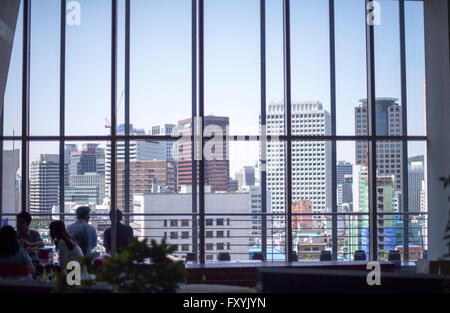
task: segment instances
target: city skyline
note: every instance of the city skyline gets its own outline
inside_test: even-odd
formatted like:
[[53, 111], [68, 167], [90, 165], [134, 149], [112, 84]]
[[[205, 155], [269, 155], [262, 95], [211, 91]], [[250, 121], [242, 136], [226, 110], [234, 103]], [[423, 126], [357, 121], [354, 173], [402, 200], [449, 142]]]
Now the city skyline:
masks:
[[[184, 1], [161, 2], [133, 0], [132, 10], [131, 123], [148, 129], [153, 125], [172, 123], [191, 115], [190, 78], [190, 6]], [[259, 80], [259, 1], [228, 1], [223, 3], [215, 1], [206, 4], [205, 73], [208, 84], [205, 91], [205, 113], [230, 117], [230, 134], [236, 135], [257, 134], [260, 103]], [[110, 120], [109, 81], [109, 4], [101, 1], [80, 1], [82, 12], [81, 26], [67, 26], [66, 133], [76, 135], [107, 134], [105, 119]], [[305, 1], [292, 3], [292, 99], [296, 101], [320, 101], [329, 112], [329, 108], [328, 1]], [[49, 119], [57, 121], [59, 107], [59, 66], [58, 1], [47, 1], [32, 5], [31, 106], [31, 135], [59, 135], [57, 122], [47, 123]], [[352, 111], [359, 99], [366, 97], [364, 37], [364, 2], [357, 5], [341, 2], [336, 4], [336, 57], [337, 135], [354, 135]], [[423, 86], [424, 82], [423, 41], [420, 36], [422, 21], [420, 3], [405, 2], [407, 64], [408, 130], [410, 135], [423, 135]], [[380, 1], [383, 7], [382, 24], [376, 27], [375, 42], [385, 41], [391, 44], [376, 45], [376, 96], [400, 98], [397, 6], [389, 1]], [[283, 98], [281, 15], [281, 1], [267, 1], [267, 102]], [[22, 33], [20, 18], [17, 26], [5, 99], [5, 135], [20, 134], [20, 113], [13, 104], [20, 102], [21, 88], [21, 55], [20, 40]], [[123, 122], [123, 51], [120, 47], [118, 58], [118, 123]], [[344, 142], [347, 148], [338, 150], [338, 158], [354, 163], [352, 153], [347, 153], [350, 143]], [[119, 46], [123, 45], [123, 5], [119, 3]], [[56, 146], [43, 143], [35, 154], [59, 152]], [[258, 153], [239, 143], [235, 145], [244, 151], [240, 158]], [[253, 165], [253, 160], [243, 159], [240, 165], [231, 164], [231, 172], [245, 165]], [[87, 54], [83, 38], [95, 42]], [[315, 28], [314, 36], [303, 30]], [[164, 54], [170, 56], [170, 63], [161, 58]], [[156, 110], [163, 106], [170, 110]], [[169, 43], [165, 37], [174, 38]], [[305, 45], [313, 49], [301, 49]], [[158, 53], [153, 47], [158, 44]], [[175, 87], [179, 92], [170, 92]], [[85, 109], [91, 114], [82, 114]]]

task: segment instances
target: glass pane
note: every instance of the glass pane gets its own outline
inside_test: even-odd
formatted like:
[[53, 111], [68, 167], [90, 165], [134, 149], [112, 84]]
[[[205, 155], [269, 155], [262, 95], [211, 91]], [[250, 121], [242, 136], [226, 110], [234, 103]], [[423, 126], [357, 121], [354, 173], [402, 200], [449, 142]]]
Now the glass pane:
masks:
[[204, 44], [205, 50], [205, 115], [229, 116], [230, 120], [230, 134], [255, 134], [259, 133], [258, 122], [258, 114], [260, 110], [260, 62], [259, 1], [255, 0], [240, 1], [236, 0], [229, 1], [205, 1], [205, 40]]
[[29, 180], [29, 209], [30, 213], [50, 213], [54, 210], [59, 210], [59, 142], [30, 142], [30, 149]]
[[336, 127], [338, 135], [353, 135], [357, 134], [355, 127], [355, 108], [360, 106], [360, 99], [367, 98], [366, 75], [366, 50], [365, 23], [366, 19], [365, 12], [365, 0], [354, 0], [352, 1], [335, 1], [335, 49], [336, 71]]
[[292, 185], [293, 241], [294, 239], [293, 248], [297, 253], [299, 259], [312, 260], [318, 260], [320, 256], [321, 251], [330, 250], [331, 240], [331, 218], [326, 214], [331, 212], [331, 142], [327, 141], [294, 141], [292, 144]]
[[69, 211], [72, 206], [87, 205], [93, 207], [104, 204], [105, 198], [105, 142], [65, 142], [65, 195], [66, 211]]
[[[368, 217], [357, 215], [361, 213], [361, 188], [358, 184], [353, 184], [353, 179], [358, 182], [358, 176], [354, 177], [356, 167], [355, 162], [355, 147], [362, 143], [351, 141], [340, 141], [336, 143], [337, 149], [336, 178], [336, 188], [337, 212], [342, 214], [337, 216], [338, 254], [338, 260], [345, 261], [353, 260], [354, 252], [359, 249], [358, 238], [359, 232], [363, 219]], [[358, 197], [354, 198], [354, 192]], [[360, 172], [356, 170], [356, 175]], [[356, 202], [356, 207], [353, 206]]]
[[66, 121], [66, 135], [103, 135], [107, 132], [106, 128], [111, 124], [111, 14], [111, 1], [103, 0], [79, 0], [81, 16], [79, 25], [72, 23], [67, 25], [66, 36]]
[[408, 117], [408, 135], [425, 135], [425, 71], [424, 24], [423, 1], [405, 1], [405, 24], [406, 66], [407, 98], [408, 102], [407, 106], [408, 110], [407, 119]]
[[298, 123], [295, 119], [302, 113], [307, 110], [319, 111], [324, 110], [330, 113], [330, 85], [329, 24], [328, 1], [322, 0], [311, 0], [307, 1], [291, 1], [291, 56], [292, 88], [292, 121], [293, 133], [300, 135], [331, 135], [331, 124], [327, 125], [327, 129], [318, 133], [310, 132], [309, 125], [304, 127], [306, 132], [297, 133], [302, 123]]
[[14, 227], [16, 226], [15, 221], [15, 214], [18, 214], [21, 210], [21, 141], [3, 141], [3, 158], [2, 181], [2, 225], [10, 225]]
[[[375, 77], [376, 108], [376, 134], [382, 136], [398, 136], [402, 134], [402, 129], [403, 117], [401, 112], [404, 101], [401, 98], [400, 56], [399, 19], [399, 8], [398, 1], [392, 1], [384, 0], [379, 2], [381, 10], [380, 17], [380, 25], [375, 24], [374, 31], [375, 59]], [[377, 13], [375, 13], [375, 20]]]
[[59, 108], [60, 98], [59, 96], [60, 86], [60, 6], [61, 1], [54, 0], [48, 1], [37, 1], [31, 2], [31, 39], [30, 62], [30, 131], [31, 135], [59, 135]]
[[16, 136], [20, 135], [22, 131], [21, 126], [22, 128], [22, 78], [23, 42], [23, 2], [20, 2], [20, 9], [18, 15], [17, 22], [15, 30], [14, 39], [10, 46], [6, 45], [6, 49], [11, 49], [11, 55], [9, 65], [9, 70], [2, 68], [2, 75], [8, 75], [3, 78], [6, 82], [4, 98], [4, 105], [3, 109], [4, 117], [3, 135], [8, 136], [16, 135]]
[[[137, 128], [145, 128], [145, 134], [164, 135], [171, 135], [172, 131], [165, 133], [163, 129], [153, 132], [153, 127], [168, 124], [174, 126], [179, 121], [191, 117], [191, 2], [180, 0], [171, 1], [143, 0], [131, 1], [131, 18], [130, 77], [131, 81], [130, 98], [130, 122]], [[119, 112], [123, 111], [124, 102], [122, 94], [122, 100], [119, 104]]]

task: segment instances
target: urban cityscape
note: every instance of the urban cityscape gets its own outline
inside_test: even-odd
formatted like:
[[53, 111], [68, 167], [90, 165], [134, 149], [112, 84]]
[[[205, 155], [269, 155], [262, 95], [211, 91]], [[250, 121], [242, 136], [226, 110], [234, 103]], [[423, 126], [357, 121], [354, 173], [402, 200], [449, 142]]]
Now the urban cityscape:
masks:
[[[292, 141], [292, 217], [293, 247], [300, 260], [318, 260], [322, 251], [332, 251], [332, 193], [335, 192], [337, 211], [338, 260], [351, 260], [356, 250], [369, 251], [367, 142], [356, 141], [354, 145], [355, 161], [339, 160], [333, 165], [331, 161], [331, 141]], [[284, 162], [285, 144], [281, 141], [268, 141], [266, 147], [266, 212], [262, 212], [261, 161], [256, 158], [253, 164], [238, 164], [239, 168], [234, 173], [230, 172], [229, 142], [221, 142], [223, 157], [205, 161], [206, 225], [206, 261], [218, 260], [221, 252], [228, 252], [233, 260], [251, 260], [253, 255], [262, 251], [262, 236], [266, 236], [266, 260], [285, 260], [285, 181]], [[125, 212], [129, 223], [139, 238], [164, 239], [176, 247], [176, 256], [183, 258], [197, 249], [196, 229], [198, 222], [193, 218], [192, 193], [193, 180], [192, 141], [167, 141], [129, 140], [128, 145], [129, 157], [128, 182], [125, 167], [125, 142], [118, 142], [116, 158], [117, 208]], [[111, 147], [109, 143], [66, 143], [64, 149], [64, 189], [65, 209], [59, 209], [59, 154], [40, 154], [29, 162], [29, 212], [43, 219], [58, 219], [61, 212], [69, 213], [65, 220], [70, 221], [79, 205], [88, 205], [92, 210], [92, 222], [98, 231], [98, 250], [102, 250], [102, 232], [111, 225], [108, 216], [111, 198]], [[389, 250], [403, 250], [403, 210], [402, 197], [403, 171], [407, 171], [408, 187], [408, 212], [418, 213], [409, 217], [409, 253], [412, 260], [422, 257], [427, 250], [427, 228], [423, 155], [403, 157], [400, 141], [378, 141], [376, 165], [377, 171], [378, 245], [379, 259], [387, 258]], [[330, 135], [330, 114], [319, 101], [293, 102], [292, 107], [292, 135]], [[20, 149], [4, 150], [3, 207], [13, 213], [20, 212]], [[379, 136], [399, 136], [401, 132], [403, 118], [397, 98], [377, 98], [377, 131]], [[192, 118], [153, 126], [146, 130], [130, 126], [130, 136], [149, 135], [174, 136], [192, 132]], [[284, 100], [273, 100], [267, 106], [267, 135], [282, 135], [284, 128]], [[355, 135], [367, 135], [367, 100], [362, 99], [354, 107]], [[228, 134], [229, 116], [210, 116], [204, 118], [204, 126], [213, 126], [224, 134]], [[332, 190], [332, 166], [336, 167], [336, 190]], [[43, 223], [39, 230], [44, 238], [48, 238], [47, 224]], [[117, 135], [125, 134], [125, 125], [118, 125]]]

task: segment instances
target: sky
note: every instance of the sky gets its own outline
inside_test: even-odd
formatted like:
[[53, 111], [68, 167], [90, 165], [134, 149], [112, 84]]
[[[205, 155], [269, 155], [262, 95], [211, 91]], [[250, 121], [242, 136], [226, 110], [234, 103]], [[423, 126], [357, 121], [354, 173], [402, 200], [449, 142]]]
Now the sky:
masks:
[[[130, 111], [132, 124], [147, 131], [154, 125], [176, 122], [191, 116], [191, 0], [133, 0], [131, 11], [131, 68]], [[230, 117], [230, 133], [234, 135], [257, 134], [260, 109], [260, 47], [259, 0], [205, 0], [205, 113]], [[111, 0], [79, 0], [81, 8], [81, 25], [67, 26], [66, 61], [66, 135], [106, 135], [109, 130], [104, 127], [110, 120], [110, 72]], [[328, 0], [291, 0], [291, 19], [292, 101], [321, 101], [326, 110], [330, 110], [329, 42]], [[30, 114], [31, 135], [59, 135], [59, 0], [32, 0], [31, 43], [31, 89]], [[335, 0], [336, 83], [337, 135], [354, 135], [354, 107], [358, 105], [358, 100], [366, 97], [365, 13], [363, 0]], [[405, 5], [408, 127], [408, 135], [424, 135], [424, 59], [423, 10], [421, 2], [407, 1]], [[394, 1], [385, 0], [381, 3], [381, 24], [375, 26], [376, 97], [398, 97], [402, 105], [400, 82], [400, 62], [398, 6]], [[283, 98], [283, 63], [282, 0], [266, 0], [267, 102]], [[5, 97], [5, 135], [21, 134], [21, 90], [22, 18], [19, 15]], [[124, 0], [119, 0], [118, 67], [118, 123], [124, 120]], [[241, 142], [230, 144], [231, 174], [244, 165], [253, 165], [258, 158], [258, 144]], [[339, 142], [337, 146], [338, 160], [354, 161], [354, 142]], [[58, 143], [33, 143], [31, 147], [31, 156], [58, 152]], [[409, 155], [423, 154], [424, 143], [409, 143]]]

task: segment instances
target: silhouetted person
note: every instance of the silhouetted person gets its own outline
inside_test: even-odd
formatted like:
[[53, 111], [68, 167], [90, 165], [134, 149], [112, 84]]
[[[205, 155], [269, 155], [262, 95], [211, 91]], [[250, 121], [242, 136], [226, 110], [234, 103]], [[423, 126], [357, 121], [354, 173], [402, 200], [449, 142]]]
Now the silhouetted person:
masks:
[[[122, 212], [118, 209], [116, 214], [117, 230], [117, 247], [126, 246], [130, 244], [133, 238], [133, 230], [131, 226], [125, 225], [121, 223], [123, 216]], [[104, 231], [103, 242], [104, 246], [107, 252], [111, 254], [111, 227]], [[112, 223], [113, 212], [110, 210], [110, 219]]]
[[70, 236], [66, 229], [65, 225], [63, 221], [58, 220], [56, 221], [52, 221], [49, 226], [51, 240], [54, 243], [59, 254], [59, 262], [61, 267], [63, 268], [66, 266], [66, 262], [74, 261], [78, 261], [80, 257], [84, 256], [82, 251], [75, 239]]
[[37, 251], [40, 248], [44, 247], [44, 244], [39, 232], [29, 229], [32, 219], [31, 215], [27, 212], [21, 212], [16, 216], [17, 220], [17, 238], [19, 245], [27, 250], [33, 262], [39, 263], [39, 255]]
[[[19, 245], [16, 232], [13, 227], [9, 226], [3, 226], [0, 230], [0, 264], [13, 264], [17, 265], [20, 264], [32, 266], [32, 261], [27, 252], [22, 248]], [[32, 279], [31, 272], [26, 278]]]
[[95, 229], [92, 225], [88, 224], [90, 219], [90, 208], [87, 206], [79, 206], [76, 211], [77, 221], [71, 225], [67, 226], [67, 231], [71, 236], [71, 237], [77, 241], [84, 255], [91, 254], [95, 254], [93, 250], [97, 245], [97, 234]]

